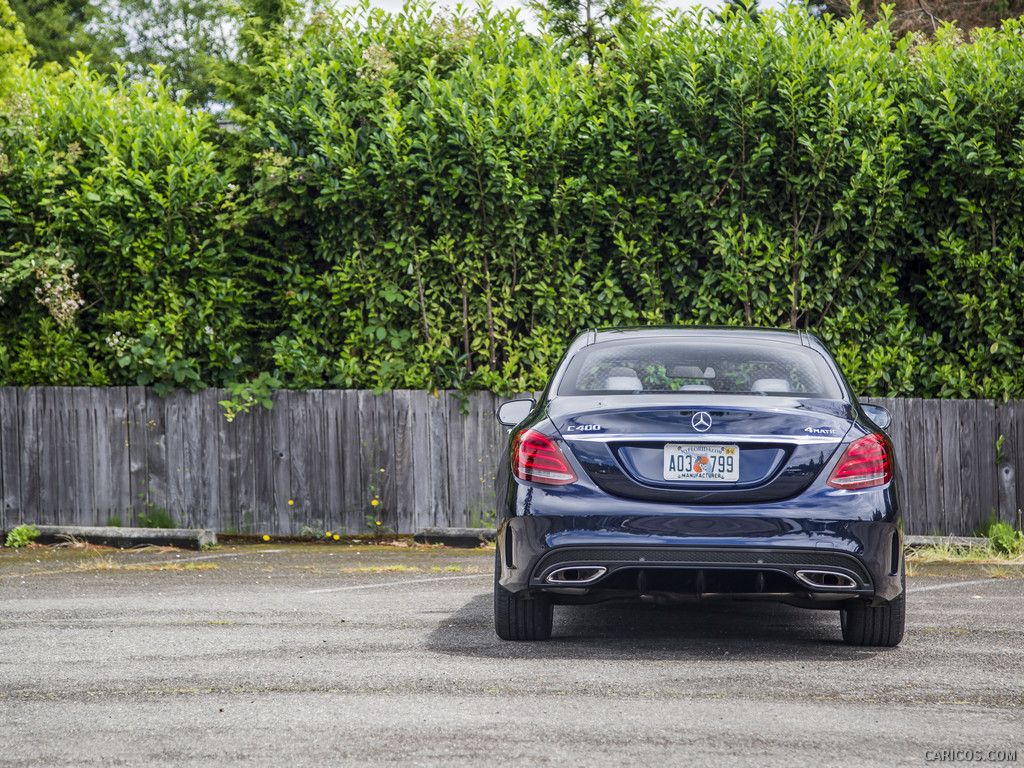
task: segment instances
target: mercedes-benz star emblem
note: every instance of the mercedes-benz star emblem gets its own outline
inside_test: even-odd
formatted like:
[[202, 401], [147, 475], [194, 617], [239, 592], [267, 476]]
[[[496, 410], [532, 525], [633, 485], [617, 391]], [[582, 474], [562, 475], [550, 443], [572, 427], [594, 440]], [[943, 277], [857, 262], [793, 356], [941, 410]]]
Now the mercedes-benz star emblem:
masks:
[[703, 411], [695, 412], [691, 420], [691, 425], [693, 429], [699, 432], [706, 432], [712, 425], [712, 418], [709, 413]]

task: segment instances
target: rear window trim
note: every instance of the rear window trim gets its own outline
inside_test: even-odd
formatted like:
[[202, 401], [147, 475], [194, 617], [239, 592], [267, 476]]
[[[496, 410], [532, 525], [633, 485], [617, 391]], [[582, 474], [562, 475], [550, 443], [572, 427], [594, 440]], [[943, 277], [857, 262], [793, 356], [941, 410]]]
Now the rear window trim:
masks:
[[[655, 396], [666, 397], [680, 396], [701, 399], [707, 396], [765, 397], [775, 399], [805, 399], [849, 402], [851, 397], [835, 362], [828, 354], [812, 345], [776, 339], [744, 339], [724, 337], [688, 336], [669, 337], [659, 336], [649, 336], [641, 338], [620, 338], [597, 341], [582, 347], [564, 361], [553, 384], [553, 395], [559, 397], [584, 397], [603, 396], [647, 398]], [[596, 389], [580, 390], [574, 385], [584, 361], [598, 349], [610, 347], [626, 347], [633, 348], [642, 345], [655, 347], [675, 343], [698, 344], [703, 347], [726, 346], [768, 345], [778, 348], [791, 348], [803, 355], [812, 355], [821, 364], [814, 366], [823, 379], [827, 370], [828, 379], [821, 382], [827, 391], [829, 382], [835, 389], [830, 392], [749, 392], [722, 390], [708, 391], [692, 390], [644, 389], [636, 391]]]

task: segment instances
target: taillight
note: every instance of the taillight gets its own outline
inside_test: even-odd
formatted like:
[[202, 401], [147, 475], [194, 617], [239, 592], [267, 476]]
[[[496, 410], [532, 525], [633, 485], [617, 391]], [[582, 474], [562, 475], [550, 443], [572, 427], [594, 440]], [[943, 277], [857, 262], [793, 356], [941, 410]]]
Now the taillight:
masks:
[[880, 486], [889, 482], [893, 475], [893, 465], [889, 441], [882, 434], [872, 434], [857, 440], [849, 445], [827, 481], [828, 485], [836, 488], [853, 490]]
[[515, 437], [512, 447], [511, 456], [513, 473], [520, 479], [538, 483], [560, 485], [574, 483], [578, 478], [562, 452], [550, 438], [532, 429], [525, 429]]

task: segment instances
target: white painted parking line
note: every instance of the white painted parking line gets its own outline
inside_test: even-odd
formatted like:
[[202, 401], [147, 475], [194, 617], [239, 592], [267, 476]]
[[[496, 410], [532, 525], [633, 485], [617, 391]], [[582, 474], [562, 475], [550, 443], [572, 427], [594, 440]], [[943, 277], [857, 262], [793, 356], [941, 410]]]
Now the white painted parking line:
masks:
[[980, 580], [955, 582], [943, 584], [907, 588], [907, 593], [913, 593], [952, 588], [964, 586], [970, 586], [988, 583], [993, 580], [989, 578]]
[[379, 588], [413, 584], [419, 584], [452, 580], [476, 578], [488, 577], [492, 577], [492, 574], [473, 574], [471, 575], [465, 575], [444, 577], [413, 579], [372, 584], [359, 585], [331, 588], [308, 590], [306, 594], [315, 594], [357, 590]]

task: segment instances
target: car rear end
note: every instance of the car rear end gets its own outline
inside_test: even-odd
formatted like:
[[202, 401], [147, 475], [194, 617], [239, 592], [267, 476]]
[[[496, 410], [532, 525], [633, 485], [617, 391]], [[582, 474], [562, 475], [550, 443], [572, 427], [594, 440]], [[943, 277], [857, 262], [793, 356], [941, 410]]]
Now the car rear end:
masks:
[[902, 596], [902, 553], [892, 447], [884, 433], [864, 417], [827, 352], [807, 334], [771, 332], [681, 332], [673, 329], [595, 334], [573, 346], [553, 378], [543, 400], [515, 430], [498, 480], [502, 519], [498, 542], [497, 584], [510, 594], [555, 603], [575, 603], [629, 597], [665, 602], [720, 598], [777, 600], [812, 608], [881, 607]]

